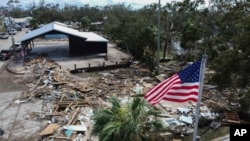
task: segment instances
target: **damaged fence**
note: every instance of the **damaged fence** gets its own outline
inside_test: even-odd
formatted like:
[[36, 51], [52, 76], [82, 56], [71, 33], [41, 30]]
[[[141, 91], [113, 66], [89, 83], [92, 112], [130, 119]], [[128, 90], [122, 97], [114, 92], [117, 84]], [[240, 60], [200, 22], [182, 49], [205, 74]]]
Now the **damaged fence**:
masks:
[[126, 68], [130, 67], [131, 63], [130, 61], [122, 62], [118, 63], [116, 60], [115, 64], [111, 64], [107, 65], [104, 61], [102, 65], [98, 66], [91, 66], [91, 64], [88, 64], [88, 67], [86, 67], [80, 68], [82, 67], [77, 67], [76, 63], [75, 65], [74, 63], [74, 69], [70, 71], [71, 73], [86, 72], [100, 71], [105, 70], [115, 69], [122, 68]]

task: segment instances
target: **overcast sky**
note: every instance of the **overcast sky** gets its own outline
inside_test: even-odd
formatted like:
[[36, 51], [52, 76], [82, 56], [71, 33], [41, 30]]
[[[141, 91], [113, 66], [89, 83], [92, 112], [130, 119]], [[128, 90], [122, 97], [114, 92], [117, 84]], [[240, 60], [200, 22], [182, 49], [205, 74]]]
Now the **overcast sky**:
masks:
[[[158, 3], [160, 1], [158, 0], [45, 0], [45, 3], [59, 3], [62, 7], [66, 2], [66, 4], [82, 6], [88, 4], [92, 7], [95, 6], [104, 6], [110, 4], [115, 4], [122, 3], [126, 5], [130, 5], [134, 8], [141, 8], [146, 5], [154, 3]], [[34, 1], [37, 5], [39, 1], [40, 0], [19, 0], [21, 5], [24, 7], [30, 4]], [[164, 5], [168, 2], [175, 1], [182, 1], [180, 0], [161, 0], [161, 4]], [[7, 0], [0, 0], [0, 5], [2, 6], [6, 6], [6, 3], [9, 1]]]

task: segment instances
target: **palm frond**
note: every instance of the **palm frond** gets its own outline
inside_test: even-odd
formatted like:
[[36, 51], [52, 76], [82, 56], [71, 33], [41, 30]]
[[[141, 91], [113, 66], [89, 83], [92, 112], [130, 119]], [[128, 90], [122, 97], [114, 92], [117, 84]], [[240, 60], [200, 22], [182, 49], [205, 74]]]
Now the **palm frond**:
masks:
[[111, 102], [112, 106], [108, 108], [100, 110], [94, 113], [93, 120], [95, 121], [93, 129], [93, 133], [99, 136], [100, 141], [141, 141], [150, 140], [151, 137], [150, 130], [154, 129], [155, 133], [159, 131], [161, 127], [161, 123], [155, 120], [149, 120], [149, 117], [157, 114], [160, 112], [155, 109], [149, 106], [146, 101], [142, 98], [138, 97], [133, 98], [133, 100], [124, 105], [120, 105], [120, 100], [114, 97], [110, 97], [108, 102]]
[[115, 122], [110, 122], [106, 124], [104, 128], [101, 130], [100, 135], [99, 137], [101, 141], [115, 141], [119, 140], [121, 133], [120, 135], [120, 131], [122, 124], [122, 123], [118, 121], [113, 121]]

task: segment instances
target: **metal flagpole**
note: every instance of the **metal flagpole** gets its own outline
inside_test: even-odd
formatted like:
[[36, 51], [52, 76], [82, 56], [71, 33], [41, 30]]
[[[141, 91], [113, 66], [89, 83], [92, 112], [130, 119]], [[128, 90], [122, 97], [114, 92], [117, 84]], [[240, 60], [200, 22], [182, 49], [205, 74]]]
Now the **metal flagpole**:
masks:
[[195, 123], [195, 126], [193, 136], [193, 141], [197, 141], [197, 133], [199, 120], [200, 106], [201, 101], [202, 97], [202, 93], [204, 80], [205, 68], [207, 60], [207, 56], [205, 53], [202, 57], [201, 64], [202, 66], [200, 67], [199, 84], [200, 82], [199, 86], [198, 101], [196, 107]]

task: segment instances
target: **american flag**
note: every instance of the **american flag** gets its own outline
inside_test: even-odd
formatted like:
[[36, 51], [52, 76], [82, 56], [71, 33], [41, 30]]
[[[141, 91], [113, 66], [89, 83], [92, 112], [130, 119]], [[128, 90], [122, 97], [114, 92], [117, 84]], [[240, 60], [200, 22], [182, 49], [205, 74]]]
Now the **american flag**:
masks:
[[198, 98], [199, 88], [199, 79], [201, 64], [201, 60], [203, 59], [199, 59], [199, 60], [177, 73], [168, 78], [152, 88], [148, 91], [144, 97], [147, 101], [153, 105], [154, 105], [158, 103], [162, 100], [168, 101], [179, 102], [183, 102], [190, 101], [197, 102]]

